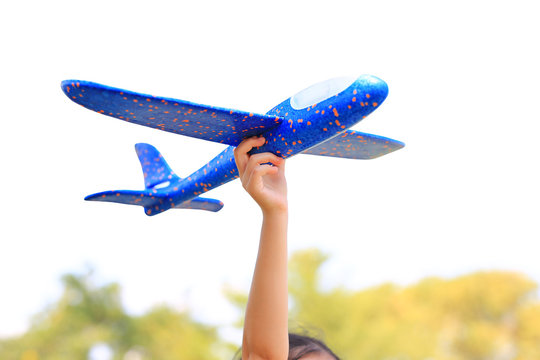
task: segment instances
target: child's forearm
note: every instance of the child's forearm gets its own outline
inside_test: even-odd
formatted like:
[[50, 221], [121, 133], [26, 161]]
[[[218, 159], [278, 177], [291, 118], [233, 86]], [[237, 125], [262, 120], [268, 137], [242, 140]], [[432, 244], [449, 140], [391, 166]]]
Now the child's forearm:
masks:
[[288, 214], [287, 208], [264, 213], [258, 254], [245, 317], [243, 347], [242, 351], [243, 359], [248, 360], [249, 357], [270, 360], [276, 359], [280, 360], [287, 359], [289, 347], [288, 340], [288, 297], [287, 274], [287, 236]]

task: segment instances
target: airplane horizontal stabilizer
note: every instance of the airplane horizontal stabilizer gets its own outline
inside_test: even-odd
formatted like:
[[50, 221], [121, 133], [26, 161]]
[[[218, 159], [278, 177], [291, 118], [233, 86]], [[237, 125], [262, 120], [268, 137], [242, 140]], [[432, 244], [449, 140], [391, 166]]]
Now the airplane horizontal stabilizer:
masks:
[[270, 116], [228, 109], [202, 105], [186, 101], [143, 94], [86, 81], [74, 80], [67, 80], [62, 82], [61, 87], [64, 93], [74, 102], [93, 111], [129, 122], [165, 131], [210, 141], [236, 146], [245, 138], [258, 135], [281, 124], [282, 118], [274, 115]]
[[182, 203], [174, 208], [205, 210], [215, 212], [220, 211], [223, 207], [223, 202], [215, 199], [197, 197], [193, 199]]
[[84, 199], [88, 201], [95, 201], [112, 202], [133, 205], [144, 206], [146, 215], [155, 215], [171, 208], [182, 209], [191, 209], [204, 210], [216, 212], [223, 208], [223, 204], [221, 201], [214, 199], [197, 197], [193, 199], [184, 202], [175, 206], [170, 200], [167, 194], [161, 194], [150, 191], [117, 190], [119, 191], [107, 191], [90, 195]]
[[107, 191], [90, 195], [84, 198], [88, 201], [95, 201], [112, 202], [133, 205], [144, 206], [146, 215], [154, 215], [167, 210], [174, 206], [167, 194], [161, 194], [148, 190], [139, 191], [133, 190], [118, 190], [114, 191]]
[[316, 155], [356, 159], [373, 159], [403, 148], [405, 144], [399, 141], [376, 135], [359, 132], [351, 130], [348, 130], [314, 147], [303, 151], [302, 154]]

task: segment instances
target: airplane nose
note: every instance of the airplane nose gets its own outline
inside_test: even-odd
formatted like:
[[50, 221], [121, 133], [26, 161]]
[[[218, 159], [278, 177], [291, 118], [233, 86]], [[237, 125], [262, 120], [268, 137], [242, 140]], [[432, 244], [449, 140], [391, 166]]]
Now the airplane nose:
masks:
[[357, 85], [357, 89], [361, 90], [365, 95], [367, 101], [375, 107], [381, 104], [386, 98], [388, 94], [388, 86], [384, 81], [377, 77], [370, 75], [361, 75], [356, 81]]

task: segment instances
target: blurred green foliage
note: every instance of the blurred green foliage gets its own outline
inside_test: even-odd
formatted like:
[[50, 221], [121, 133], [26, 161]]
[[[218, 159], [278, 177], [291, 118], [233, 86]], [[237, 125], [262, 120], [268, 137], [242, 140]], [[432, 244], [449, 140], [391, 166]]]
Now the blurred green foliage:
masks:
[[[510, 272], [480, 272], [451, 279], [429, 278], [408, 287], [399, 287], [387, 284], [356, 291], [337, 286], [329, 290], [322, 290], [320, 286], [320, 269], [328, 257], [317, 249], [300, 251], [291, 257], [289, 267], [289, 290], [291, 301], [291, 330], [321, 337], [342, 359], [415, 360], [540, 360], [540, 302], [537, 296], [537, 285], [522, 275]], [[61, 299], [35, 317], [29, 330], [19, 337], [0, 340], [0, 360], [86, 360], [93, 344], [107, 344], [112, 351], [114, 360], [179, 359], [231, 359], [234, 352], [231, 345], [219, 338], [216, 327], [199, 323], [190, 316], [189, 310], [180, 311], [164, 306], [153, 309], [141, 316], [132, 316], [126, 313], [121, 303], [119, 285], [96, 286], [90, 273], [82, 276], [68, 275], [63, 277], [64, 290]], [[226, 287], [224, 292], [228, 299], [243, 312], [247, 301], [247, 293]], [[242, 315], [236, 325], [242, 327]]]
[[338, 287], [328, 291], [321, 291], [319, 284], [320, 270], [327, 257], [317, 249], [295, 253], [290, 260], [290, 276], [289, 291], [293, 301], [290, 317], [301, 326], [314, 326], [324, 331], [326, 343], [343, 359], [391, 359], [424, 360], [429, 359], [452, 360], [540, 360], [540, 303], [537, 297], [537, 285], [523, 275], [509, 272], [480, 272], [452, 279], [428, 278], [414, 285], [403, 288], [387, 284], [359, 291], [353, 291]]
[[218, 337], [216, 327], [201, 324], [192, 319], [188, 312], [180, 312], [165, 306], [155, 308], [141, 316], [129, 316], [121, 305], [119, 285], [113, 284], [98, 287], [93, 283], [91, 273], [82, 276], [68, 275], [63, 277], [64, 292], [59, 301], [35, 317], [29, 331], [17, 338], [0, 340], [0, 360], [86, 360], [93, 344], [107, 344], [112, 350], [114, 360], [179, 359], [189, 359], [198, 360], [202, 358], [211, 360], [223, 358], [219, 355], [224, 353], [228, 356], [232, 353]]

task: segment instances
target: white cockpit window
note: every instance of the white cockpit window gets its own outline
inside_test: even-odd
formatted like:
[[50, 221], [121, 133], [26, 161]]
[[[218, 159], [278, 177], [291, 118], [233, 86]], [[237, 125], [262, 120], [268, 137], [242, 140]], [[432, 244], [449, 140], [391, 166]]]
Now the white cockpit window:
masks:
[[291, 97], [290, 103], [292, 108], [296, 110], [302, 109], [325, 100], [341, 92], [349, 87], [356, 79], [351, 77], [341, 77], [324, 81], [311, 86], [299, 92]]

